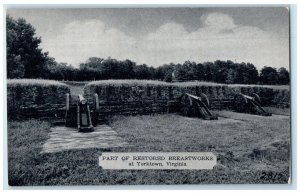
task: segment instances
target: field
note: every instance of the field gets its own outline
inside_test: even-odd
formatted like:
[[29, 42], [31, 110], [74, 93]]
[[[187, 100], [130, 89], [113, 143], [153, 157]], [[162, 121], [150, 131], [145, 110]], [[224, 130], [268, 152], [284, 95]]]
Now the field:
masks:
[[[201, 184], [224, 183], [286, 183], [289, 176], [290, 116], [277, 115], [266, 117], [236, 113], [225, 111], [219, 111], [219, 121], [206, 121], [195, 118], [189, 118], [173, 114], [164, 114], [137, 116], [115, 116], [109, 120], [111, 127], [133, 146], [125, 148], [72, 150], [48, 154], [40, 154], [42, 144], [47, 140], [51, 123], [37, 120], [16, 121], [8, 123], [9, 185], [71, 185], [128, 184]], [[120, 152], [151, 151], [155, 152], [184, 151], [192, 152], [197, 151], [212, 151], [218, 158], [218, 163], [213, 170], [113, 170], [103, 170], [98, 165], [98, 157], [103, 151]], [[266, 173], [271, 179], [265, 177]]]

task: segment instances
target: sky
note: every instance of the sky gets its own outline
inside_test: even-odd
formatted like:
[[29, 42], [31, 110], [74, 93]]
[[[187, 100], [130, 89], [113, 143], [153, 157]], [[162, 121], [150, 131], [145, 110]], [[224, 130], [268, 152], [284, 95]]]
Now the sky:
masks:
[[113, 58], [120, 60], [129, 59], [139, 64], [145, 64], [155, 67], [165, 64], [174, 63], [183, 63], [188, 60], [202, 63], [207, 61], [212, 62], [216, 60], [231, 60], [235, 62], [251, 62], [259, 69], [265, 66], [269, 66], [277, 68], [284, 67], [289, 69], [289, 10], [284, 7], [237, 7], [201, 8], [116, 8], [112, 9], [106, 8], [92, 8], [46, 9], [8, 9], [6, 13], [15, 18], [21, 17], [34, 26], [37, 36], [41, 36], [42, 42], [40, 46], [44, 52], [48, 51], [50, 56], [55, 58], [57, 62], [64, 62], [78, 67], [80, 63], [87, 61], [88, 57]]

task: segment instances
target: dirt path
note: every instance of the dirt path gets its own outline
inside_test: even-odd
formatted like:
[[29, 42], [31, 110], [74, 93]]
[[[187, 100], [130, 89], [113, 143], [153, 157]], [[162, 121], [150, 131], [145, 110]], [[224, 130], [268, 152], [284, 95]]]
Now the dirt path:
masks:
[[84, 90], [84, 86], [89, 82], [77, 82], [65, 81], [64, 83], [68, 85], [70, 88], [71, 95], [79, 95], [79, 94], [83, 95], [84, 91], [83, 88]]

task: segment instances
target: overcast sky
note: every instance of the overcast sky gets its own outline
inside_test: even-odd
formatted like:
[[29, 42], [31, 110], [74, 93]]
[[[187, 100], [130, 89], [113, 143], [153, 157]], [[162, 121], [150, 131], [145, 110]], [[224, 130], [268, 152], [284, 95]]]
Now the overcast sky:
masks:
[[98, 57], [103, 58], [112, 57], [120, 60], [130, 59], [140, 64], [145, 64], [156, 67], [168, 63], [182, 63], [187, 60], [198, 62], [221, 60], [231, 60], [235, 62], [251, 62], [260, 70], [263, 66], [282, 67], [288, 68], [289, 64], [289, 11], [285, 8], [275, 7], [277, 8], [185, 8], [109, 9], [10, 9], [6, 12], [14, 18], [23, 17], [36, 28], [37, 35], [42, 37], [41, 48], [46, 51], [59, 62], [65, 62], [77, 67], [81, 62], [85, 62], [90, 57]]

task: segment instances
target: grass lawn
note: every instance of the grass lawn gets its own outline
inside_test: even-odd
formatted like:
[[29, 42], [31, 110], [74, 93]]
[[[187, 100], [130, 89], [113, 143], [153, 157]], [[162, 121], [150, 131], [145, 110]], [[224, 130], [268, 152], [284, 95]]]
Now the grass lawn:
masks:
[[274, 114], [285, 115], [289, 116], [290, 114], [291, 109], [289, 108], [283, 108], [267, 107], [263, 107], [264, 110], [270, 113]]
[[[110, 121], [110, 125], [122, 137], [133, 146], [124, 148], [72, 150], [48, 154], [41, 154], [42, 145], [46, 140], [51, 126], [47, 121], [31, 120], [20, 122], [15, 121], [8, 124], [8, 143], [9, 185], [85, 185], [114, 184], [199, 184], [222, 183], [286, 183], [289, 175], [290, 117], [281, 115], [275, 115], [271, 117], [264, 117], [253, 115], [234, 113], [227, 111], [221, 111], [217, 113], [221, 116], [218, 121], [207, 121], [170, 114], [158, 115], [130, 116], [115, 116]], [[212, 170], [102, 170], [98, 164], [98, 157], [103, 151], [120, 152], [175, 152], [185, 151], [189, 152], [212, 151], [218, 158], [218, 165]], [[264, 175], [270, 175], [270, 179]]]

